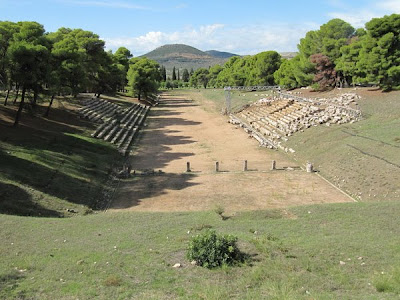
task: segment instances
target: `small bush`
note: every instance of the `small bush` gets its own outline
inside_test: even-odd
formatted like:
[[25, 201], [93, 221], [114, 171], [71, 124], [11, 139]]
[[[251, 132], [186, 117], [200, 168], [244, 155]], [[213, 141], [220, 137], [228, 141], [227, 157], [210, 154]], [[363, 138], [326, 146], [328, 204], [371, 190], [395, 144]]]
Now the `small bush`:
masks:
[[196, 261], [198, 265], [208, 268], [213, 268], [225, 265], [231, 265], [243, 261], [243, 255], [237, 247], [237, 237], [230, 235], [219, 235], [213, 230], [207, 230], [207, 231], [192, 238], [189, 244], [189, 248], [187, 254], [188, 259]]
[[222, 215], [225, 211], [224, 207], [220, 205], [217, 205], [214, 210], [219, 216], [223, 216]]
[[223, 220], [225, 219], [223, 215], [223, 214], [225, 211], [224, 207], [220, 205], [217, 205], [214, 209], [215, 213], [219, 215]]

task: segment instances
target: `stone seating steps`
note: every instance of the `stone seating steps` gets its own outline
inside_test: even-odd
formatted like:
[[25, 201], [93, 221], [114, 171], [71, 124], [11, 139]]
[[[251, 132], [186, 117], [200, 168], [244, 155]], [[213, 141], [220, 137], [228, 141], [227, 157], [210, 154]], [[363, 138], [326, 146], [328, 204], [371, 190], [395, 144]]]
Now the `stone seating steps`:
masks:
[[94, 99], [96, 100], [90, 100], [91, 103], [81, 109], [80, 110], [79, 112], [83, 117], [95, 122], [103, 121], [104, 118], [109, 118], [120, 112], [121, 110], [120, 106], [116, 104], [112, 103], [108, 101], [99, 99]]
[[80, 109], [79, 112], [83, 117], [95, 122], [104, 121], [104, 123], [98, 126], [96, 130], [90, 135], [93, 137], [103, 139], [116, 145], [121, 153], [125, 155], [129, 153], [132, 144], [140, 128], [143, 124], [148, 112], [150, 108], [141, 104], [133, 104], [129, 108], [124, 110], [118, 105], [102, 99], [92, 99], [81, 102], [85, 106]]
[[121, 121], [123, 127], [129, 126], [132, 122], [136, 123], [140, 116], [142, 112], [145, 108], [144, 107], [140, 107], [132, 111], [134, 112], [130, 114], [128, 119], [123, 122]]
[[[126, 155], [130, 152], [130, 148], [139, 130], [143, 124], [148, 112], [150, 108], [143, 105], [135, 105], [135, 107], [132, 107], [125, 112], [127, 112], [122, 119], [118, 122], [113, 124], [114, 127], [108, 131], [108, 134], [103, 136], [104, 140], [108, 141], [114, 144], [118, 147], [120, 154]], [[124, 120], [124, 123], [121, 121]]]
[[98, 101], [83, 108], [80, 112], [84, 117], [85, 117], [92, 112], [92, 111], [101, 107], [105, 104], [104, 103], [100, 101]]
[[123, 118], [121, 119], [121, 123], [125, 123], [132, 115], [136, 114], [138, 110], [142, 108], [143, 106], [139, 104], [133, 104], [125, 113]]
[[114, 126], [117, 122], [117, 120], [113, 120], [110, 122], [106, 124], [109, 124], [105, 127], [104, 128], [97, 136], [94, 137], [99, 138], [101, 139], [106, 136], [106, 135]]

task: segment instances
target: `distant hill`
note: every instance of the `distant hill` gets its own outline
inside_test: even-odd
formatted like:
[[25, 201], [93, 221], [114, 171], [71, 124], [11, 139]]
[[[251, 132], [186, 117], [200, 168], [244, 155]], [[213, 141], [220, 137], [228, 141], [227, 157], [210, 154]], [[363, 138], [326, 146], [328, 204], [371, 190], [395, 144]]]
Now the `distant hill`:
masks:
[[[194, 47], [183, 44], [168, 44], [157, 48], [143, 55], [142, 56], [156, 61], [167, 69], [167, 75], [171, 76], [173, 67], [182, 70], [186, 68], [189, 70], [193, 68], [195, 70], [202, 67], [205, 68], [218, 64], [223, 65], [230, 57], [237, 56], [236, 54], [214, 50], [202, 51]], [[294, 52], [284, 52], [279, 54], [284, 58], [292, 58], [298, 53]]]
[[239, 56], [239, 55], [227, 52], [223, 52], [215, 50], [209, 50], [204, 52], [213, 57], [227, 59], [234, 56]]
[[184, 57], [191, 58], [210, 58], [210, 55], [194, 47], [182, 44], [168, 44], [163, 46], [159, 47], [152, 51], [148, 53], [143, 55], [144, 56], [151, 59], [155, 59], [176, 58]]
[[298, 53], [296, 52], [282, 52], [279, 54], [283, 57], [281, 58], [291, 59], [295, 57]]
[[225, 57], [227, 54], [219, 54], [224, 52], [215, 51], [215, 55], [220, 55], [218, 56], [213, 56], [213, 55], [190, 46], [182, 44], [170, 44], [159, 47], [152, 51], [141, 56], [157, 61], [160, 65], [164, 65], [167, 70], [167, 74], [171, 73], [173, 67], [179, 68], [181, 70], [185, 68], [189, 70], [193, 68], [194, 70], [202, 67], [207, 68], [216, 64], [223, 64], [227, 61], [229, 57]]

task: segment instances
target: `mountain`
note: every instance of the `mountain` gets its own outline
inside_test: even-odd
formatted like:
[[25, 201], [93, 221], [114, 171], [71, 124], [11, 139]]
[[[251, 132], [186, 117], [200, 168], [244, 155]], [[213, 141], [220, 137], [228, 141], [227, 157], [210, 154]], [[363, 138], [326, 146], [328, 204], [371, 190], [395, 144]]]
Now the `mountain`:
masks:
[[295, 57], [298, 53], [299, 52], [282, 52], [279, 54], [283, 57], [281, 58], [291, 59]]
[[[181, 70], [185, 68], [189, 70], [193, 68], [195, 70], [202, 67], [205, 68], [218, 64], [223, 65], [231, 56], [237, 56], [236, 54], [214, 50], [202, 51], [194, 47], [183, 44], [167, 44], [147, 53], [141, 56], [157, 61], [161, 65], [165, 66], [168, 76], [171, 76], [173, 67]], [[297, 55], [297, 52], [281, 52], [281, 57], [290, 59]]]
[[182, 57], [199, 58], [209, 58], [210, 55], [196, 48], [187, 45], [181, 44], [168, 44], [163, 46], [159, 47], [152, 51], [142, 56], [152, 59], [178, 58]]
[[204, 52], [213, 57], [219, 58], [228, 59], [231, 57], [235, 56], [239, 56], [239, 55], [227, 52], [223, 52], [215, 50], [209, 50]]
[[218, 54], [224, 52], [215, 51], [215, 55], [220, 55], [218, 56], [214, 56], [208, 53], [187, 45], [181, 44], [169, 44], [157, 48], [154, 50], [141, 56], [157, 61], [161, 65], [165, 66], [169, 75], [171, 71], [172, 73], [172, 68], [175, 67], [181, 70], [185, 68], [189, 70], [192, 68], [197, 69], [202, 67], [207, 68], [216, 64], [223, 64], [227, 61], [229, 57], [225, 57], [227, 54]]

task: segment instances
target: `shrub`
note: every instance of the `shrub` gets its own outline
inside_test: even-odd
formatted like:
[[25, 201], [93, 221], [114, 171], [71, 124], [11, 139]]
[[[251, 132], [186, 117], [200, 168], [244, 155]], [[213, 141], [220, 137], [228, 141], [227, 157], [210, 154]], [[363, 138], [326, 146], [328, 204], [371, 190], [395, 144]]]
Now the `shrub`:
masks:
[[219, 235], [213, 230], [207, 230], [207, 231], [192, 238], [189, 244], [187, 255], [188, 259], [196, 261], [197, 264], [203, 267], [209, 268], [213, 268], [225, 265], [231, 265], [241, 261], [243, 261], [243, 255], [237, 247], [237, 237], [230, 235]]
[[218, 205], [217, 205], [214, 210], [221, 218], [223, 218], [223, 214], [225, 211], [223, 207], [224, 206]]

